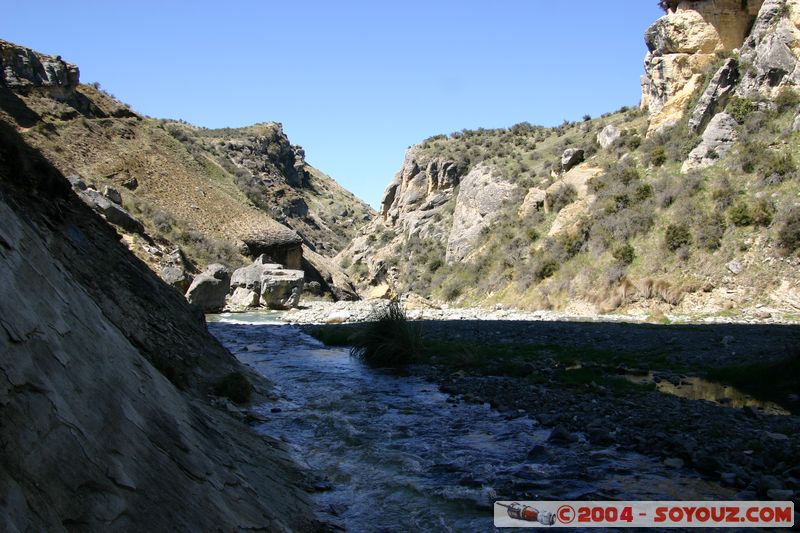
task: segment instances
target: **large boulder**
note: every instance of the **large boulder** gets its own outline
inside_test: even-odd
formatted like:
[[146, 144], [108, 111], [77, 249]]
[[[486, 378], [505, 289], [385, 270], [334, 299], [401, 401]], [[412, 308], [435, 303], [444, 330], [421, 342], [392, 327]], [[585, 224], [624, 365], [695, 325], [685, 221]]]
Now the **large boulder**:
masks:
[[612, 125], [608, 125], [599, 132], [597, 136], [597, 141], [601, 147], [605, 149], [612, 145], [616, 140], [620, 138], [622, 132], [616, 126]]
[[230, 272], [224, 265], [218, 264], [212, 264], [207, 267], [205, 271], [195, 277], [185, 295], [188, 301], [205, 312], [216, 312], [220, 311], [224, 308], [230, 288], [231, 276]]
[[273, 309], [289, 309], [298, 306], [303, 289], [304, 283], [304, 272], [297, 270], [289, 270], [279, 269], [265, 272], [262, 276], [261, 283], [261, 305]]
[[304, 286], [304, 272], [299, 270], [284, 269], [283, 265], [272, 263], [266, 255], [260, 255], [251, 265], [237, 269], [233, 274], [230, 281], [230, 293], [226, 299], [226, 310], [238, 312], [253, 308], [266, 307], [273, 309], [286, 309], [297, 306]]
[[103, 215], [108, 222], [128, 232], [133, 233], [144, 234], [144, 228], [142, 224], [126, 210], [118, 204], [113, 202], [95, 190], [90, 188], [81, 191], [82, 181], [76, 181], [73, 185], [79, 197], [89, 206], [97, 212]]
[[694, 149], [690, 153], [682, 168], [682, 173], [711, 166], [728, 153], [738, 138], [738, 124], [732, 116], [726, 113], [718, 113], [709, 123], [703, 135], [701, 143]]
[[567, 172], [577, 165], [584, 161], [584, 150], [575, 148], [571, 148], [565, 150], [562, 155], [561, 162], [561, 169], [563, 172]]

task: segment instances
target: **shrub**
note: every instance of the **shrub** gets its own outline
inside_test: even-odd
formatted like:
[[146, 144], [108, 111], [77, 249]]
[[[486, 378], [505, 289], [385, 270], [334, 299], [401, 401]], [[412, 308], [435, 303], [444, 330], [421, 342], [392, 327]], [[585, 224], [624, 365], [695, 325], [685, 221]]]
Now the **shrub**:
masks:
[[781, 226], [778, 233], [778, 244], [783, 250], [789, 253], [793, 253], [800, 248], [800, 209], [795, 208], [787, 213]]
[[612, 254], [615, 259], [624, 265], [630, 265], [634, 261], [635, 257], [635, 250], [629, 243], [625, 243], [625, 244], [617, 247], [613, 250]]
[[662, 146], [656, 146], [648, 155], [648, 161], [651, 166], [659, 167], [666, 163], [667, 159], [666, 149]]
[[790, 87], [787, 86], [782, 88], [775, 99], [775, 103], [780, 113], [797, 108], [800, 104], [800, 93]]
[[533, 270], [535, 279], [539, 281], [549, 278], [557, 272], [559, 268], [559, 263], [550, 257], [542, 257], [535, 260]]
[[740, 227], [749, 226], [754, 224], [754, 220], [746, 201], [741, 200], [733, 205], [728, 211], [728, 216], [732, 224]]
[[352, 356], [363, 361], [370, 366], [383, 367], [398, 367], [417, 361], [424, 347], [420, 326], [409, 321], [405, 312], [397, 301], [393, 300], [388, 305], [374, 308], [368, 322], [355, 332], [351, 338], [353, 345], [350, 352]]
[[237, 404], [244, 404], [250, 401], [252, 393], [252, 386], [246, 376], [240, 372], [234, 372], [227, 375], [218, 382], [214, 388], [214, 393], [218, 396], [225, 397]]
[[727, 112], [740, 124], [744, 124], [751, 112], [752, 112], [756, 109], [756, 105], [751, 99], [733, 96], [727, 106]]
[[728, 217], [735, 226], [769, 226], [772, 222], [772, 217], [775, 210], [769, 202], [762, 198], [751, 207], [743, 199], [735, 204], [728, 211]]
[[719, 249], [726, 228], [725, 217], [720, 213], [716, 212], [708, 216], [701, 218], [697, 227], [696, 235], [698, 245], [707, 250], [711, 251]]
[[685, 246], [689, 246], [692, 242], [691, 234], [689, 228], [683, 224], [671, 224], [666, 228], [665, 239], [665, 245], [667, 249], [674, 252]]
[[766, 199], [762, 198], [757, 201], [755, 205], [751, 209], [751, 214], [754, 224], [760, 226], [768, 226], [772, 223], [775, 209], [773, 205]]
[[554, 192], [548, 195], [547, 200], [549, 206], [552, 211], [557, 213], [562, 209], [573, 202], [577, 199], [577, 192], [572, 185], [564, 185]]

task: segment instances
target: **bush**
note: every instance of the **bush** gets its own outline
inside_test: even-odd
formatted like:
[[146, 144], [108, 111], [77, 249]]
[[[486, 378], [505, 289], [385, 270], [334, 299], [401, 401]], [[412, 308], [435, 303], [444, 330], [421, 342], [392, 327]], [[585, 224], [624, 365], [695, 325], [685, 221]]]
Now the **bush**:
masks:
[[732, 223], [737, 226], [749, 226], [753, 225], [764, 226], [769, 226], [773, 221], [774, 208], [770, 202], [765, 199], [761, 199], [751, 206], [742, 199], [729, 209], [728, 215]]
[[740, 124], [744, 124], [751, 112], [752, 112], [756, 109], [756, 105], [751, 99], [734, 96], [729, 102], [726, 111]]
[[685, 246], [689, 246], [692, 242], [691, 234], [689, 228], [683, 224], [671, 224], [666, 228], [665, 239], [665, 245], [667, 249], [674, 252]]
[[749, 208], [746, 202], [742, 200], [740, 200], [729, 209], [728, 216], [732, 224], [741, 227], [753, 225], [754, 221]]
[[793, 253], [800, 248], [800, 209], [793, 209], [787, 216], [778, 232], [778, 242], [780, 247], [786, 252]]
[[351, 355], [363, 361], [370, 366], [381, 367], [398, 367], [417, 361], [424, 347], [420, 326], [409, 321], [405, 312], [397, 301], [393, 300], [388, 305], [374, 309], [368, 322], [363, 325], [351, 338], [353, 345], [350, 351]]
[[787, 86], [782, 88], [775, 99], [775, 103], [780, 113], [797, 108], [800, 104], [800, 93], [790, 87]]
[[547, 202], [551, 211], [556, 213], [568, 205], [574, 202], [577, 198], [577, 192], [572, 185], [564, 185], [554, 192], [548, 195]]
[[244, 404], [250, 401], [252, 393], [252, 386], [247, 378], [240, 372], [234, 372], [227, 375], [218, 382], [214, 388], [214, 393], [218, 396], [225, 397], [237, 404]]
[[613, 250], [612, 254], [615, 259], [624, 265], [630, 265], [634, 261], [635, 257], [635, 251], [633, 247], [628, 243], [617, 247]]
[[725, 217], [721, 214], [716, 212], [708, 216], [701, 218], [697, 227], [696, 235], [698, 245], [707, 250], [712, 251], [716, 250], [720, 248], [722, 239], [726, 228]]

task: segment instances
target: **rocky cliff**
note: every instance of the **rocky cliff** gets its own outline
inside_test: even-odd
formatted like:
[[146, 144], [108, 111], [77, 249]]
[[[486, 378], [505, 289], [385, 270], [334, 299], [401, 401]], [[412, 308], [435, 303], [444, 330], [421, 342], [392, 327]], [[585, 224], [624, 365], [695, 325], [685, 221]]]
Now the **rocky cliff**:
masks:
[[740, 95], [752, 98], [757, 96], [774, 97], [782, 87], [796, 85], [800, 75], [797, 68], [800, 51], [797, 44], [800, 33], [800, 3], [796, 0], [712, 0], [690, 1], [669, 2], [667, 14], [652, 25], [645, 34], [648, 51], [645, 61], [646, 74], [642, 81], [643, 89], [642, 106], [651, 114], [650, 133], [679, 123], [692, 99], [705, 82], [708, 69], [721, 58], [734, 57], [741, 68], [742, 82], [737, 90]]
[[538, 309], [554, 308], [587, 316], [619, 309], [646, 317], [680, 312], [694, 317], [722, 313], [753, 317], [795, 317], [799, 311], [800, 281], [795, 270], [800, 241], [794, 184], [799, 172], [795, 155], [800, 147], [798, 75], [800, 4], [797, 0], [703, 0], [661, 2], [667, 13], [647, 30], [642, 106], [548, 129], [521, 123], [505, 129], [481, 129], [434, 136], [408, 151], [404, 165], [387, 188], [380, 213], [337, 258], [369, 296], [389, 296], [410, 291], [448, 303], [508, 305]]
[[[128, 246], [157, 273], [184, 291], [189, 280], [211, 263], [222, 262], [235, 269], [265, 252], [274, 260], [295, 269], [302, 266], [302, 245], [320, 254], [327, 270], [338, 270], [326, 259], [338, 252], [372, 213], [371, 209], [318, 170], [305, 163], [303, 149], [290, 143], [279, 124], [263, 124], [241, 129], [209, 130], [170, 120], [158, 120], [140, 116], [95, 85], [80, 84], [78, 68], [54, 57], [0, 40], [3, 92], [0, 96], [0, 108], [7, 112], [28, 142], [39, 148], [62, 173], [76, 177], [90, 190], [89, 195], [103, 196], [106, 192], [142, 226], [140, 233], [124, 230]], [[309, 269], [308, 276], [319, 279], [319, 271]]]
[[16, 132], [12, 117], [0, 112], [0, 384], [0, 527], [5, 531], [281, 530], [311, 530], [305, 493], [301, 490], [302, 476], [278, 442], [258, 436], [242, 423], [239, 411], [228, 399], [214, 396], [218, 383], [237, 375], [241, 387], [248, 387], [245, 375], [259, 392], [270, 386], [244, 368], [206, 331], [203, 319], [178, 294], [162, 282], [120, 242], [120, 235], [78, 197], [62, 174]]

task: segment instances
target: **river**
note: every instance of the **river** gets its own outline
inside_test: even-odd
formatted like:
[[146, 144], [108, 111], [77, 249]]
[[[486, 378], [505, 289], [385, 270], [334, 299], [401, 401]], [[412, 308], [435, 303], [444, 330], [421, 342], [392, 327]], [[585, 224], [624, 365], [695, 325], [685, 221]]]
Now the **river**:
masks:
[[414, 376], [403, 376], [372, 369], [351, 358], [346, 349], [328, 348], [295, 327], [278, 323], [275, 313], [215, 317], [208, 329], [241, 360], [276, 383], [276, 400], [254, 408], [265, 419], [255, 429], [286, 442], [297, 461], [307, 466], [325, 480], [323, 490], [313, 495], [321, 519], [338, 524], [349, 531], [492, 531], [492, 502], [497, 499], [565, 500], [578, 499], [648, 500], [729, 499], [732, 493], [716, 484], [703, 481], [687, 470], [670, 468], [655, 460], [632, 452], [590, 445], [581, 435], [577, 442], [558, 445], [547, 442], [551, 432], [520, 413], [497, 412], [485, 404], [466, 403], [439, 391], [436, 385]]

